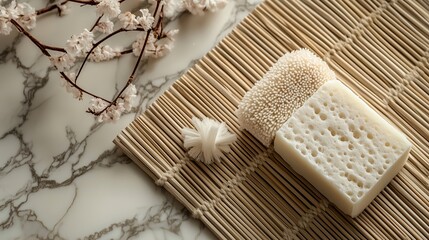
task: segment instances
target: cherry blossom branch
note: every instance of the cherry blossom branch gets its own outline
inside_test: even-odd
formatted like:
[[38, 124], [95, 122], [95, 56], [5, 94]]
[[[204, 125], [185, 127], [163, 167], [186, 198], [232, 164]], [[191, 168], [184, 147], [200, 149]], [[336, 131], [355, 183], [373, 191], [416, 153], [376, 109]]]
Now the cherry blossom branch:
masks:
[[[126, 84], [117, 95], [105, 108], [100, 111], [96, 112], [91, 110], [92, 109], [88, 109], [88, 113], [89, 112], [97, 116], [98, 116], [104, 112], [110, 107], [115, 104], [122, 95], [123, 93], [134, 80], [135, 78], [135, 74], [137, 70], [145, 51], [150, 35], [153, 30], [154, 29], [149, 29], [146, 34], [146, 35], [143, 46], [141, 50], [138, 58], [131, 74], [128, 79], [127, 83]], [[161, 1], [162, 0], [158, 0], [155, 8], [154, 15], [155, 17], [159, 14], [158, 22], [157, 22], [156, 26], [160, 26], [160, 24], [158, 24], [162, 21], [163, 15], [162, 17], [163, 5], [160, 9]], [[160, 10], [160, 12], [157, 11]], [[156, 27], [155, 29], [156, 32]]]
[[[173, 18], [185, 10], [189, 11], [194, 14], [202, 14], [206, 11], [214, 11], [225, 6], [227, 0], [196, 1], [192, 0], [176, 0], [178, 2], [158, 0], [149, 3], [155, 8], [153, 12], [146, 8], [141, 8], [138, 16], [128, 11], [121, 14], [120, 4], [126, 0], [63, 0], [35, 11], [27, 2], [18, 3], [12, 0], [7, 7], [2, 7], [0, 14], [0, 34], [9, 35], [13, 27], [28, 38], [49, 59], [59, 72], [64, 81], [67, 92], [72, 93], [75, 98], [82, 100], [83, 93], [93, 98], [87, 111], [98, 117], [98, 121], [115, 121], [124, 113], [132, 110], [132, 99], [136, 97], [137, 90], [133, 83], [136, 77], [136, 73], [143, 59], [147, 57], [161, 57], [168, 53], [173, 46], [174, 38], [178, 31], [177, 29], [164, 31], [163, 23], [164, 13], [167, 18]], [[36, 27], [36, 17], [57, 10], [59, 15], [64, 15], [69, 2], [85, 5], [96, 6], [95, 11], [98, 17], [93, 24], [89, 32], [86, 28], [80, 34], [72, 35], [63, 48], [44, 44], [33, 36], [29, 31]], [[77, 81], [87, 61], [106, 61], [132, 52], [138, 58], [128, 79], [123, 88], [109, 100], [88, 91], [78, 85]], [[142, 32], [132, 44], [131, 48], [120, 50], [102, 43], [118, 34], [129, 31], [137, 31]], [[100, 40], [94, 41], [94, 35], [95, 31], [104, 34]], [[114, 31], [114, 24], [113, 18], [123, 25]], [[76, 59], [81, 63], [79, 68], [75, 65]], [[164, 4], [170, 4], [166, 8]]]

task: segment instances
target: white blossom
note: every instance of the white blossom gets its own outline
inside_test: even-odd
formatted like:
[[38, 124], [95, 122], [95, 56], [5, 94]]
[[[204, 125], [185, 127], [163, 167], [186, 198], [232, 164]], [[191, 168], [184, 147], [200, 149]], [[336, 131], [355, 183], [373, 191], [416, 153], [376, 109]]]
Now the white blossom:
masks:
[[137, 20], [141, 26], [146, 32], [148, 30], [153, 27], [152, 26], [154, 22], [154, 18], [151, 13], [150, 13], [148, 9], [140, 9], [142, 16], [137, 17]]
[[7, 14], [7, 17], [10, 19], [17, 19], [19, 16], [19, 14], [17, 10], [17, 4], [15, 0], [13, 0], [13, 2], [12, 0], [6, 10]]
[[33, 29], [36, 25], [36, 13], [33, 7], [27, 3], [16, 3], [16, 1], [11, 1], [8, 7], [0, 6], [0, 34], [6, 35], [10, 34], [12, 29], [12, 25], [11, 21], [12, 19], [16, 21], [20, 24], [27, 29]]
[[[178, 15], [186, 10], [186, 7], [184, 3], [184, 0], [164, 0], [163, 11], [163, 15], [165, 18], [172, 19], [176, 18]], [[155, 9], [158, 2], [157, 0], [148, 0], [148, 2], [151, 6], [150, 5], [149, 9], [152, 13]]]
[[115, 104], [117, 105], [112, 105], [101, 115], [105, 115], [103, 119], [103, 121], [109, 122], [111, 121], [116, 122], [120, 117], [124, 111], [124, 110], [121, 104]]
[[137, 91], [135, 86], [131, 83], [124, 91], [121, 96], [116, 103], [110, 105], [105, 101], [99, 98], [93, 98], [90, 103], [90, 107], [89, 108], [93, 113], [98, 114], [97, 119], [98, 122], [109, 122], [113, 121], [114, 122], [118, 120], [123, 113], [131, 111], [133, 102], [136, 96]]
[[[141, 52], [144, 45], [147, 34], [145, 31], [144, 33], [140, 33], [137, 37], [136, 41], [133, 42], [132, 46], [133, 50], [133, 54], [136, 56], [139, 56]], [[149, 55], [148, 54], [151, 50], [155, 49], [155, 45], [154, 44], [156, 40], [156, 39], [152, 33], [153, 32], [151, 32], [148, 38], [145, 49], [145, 55]]]
[[54, 65], [58, 70], [58, 71], [62, 72], [65, 70], [69, 70], [75, 63], [75, 57], [72, 56], [67, 53], [62, 53], [64, 54], [49, 57], [50, 60], [53, 66]]
[[[151, 32], [146, 44], [145, 48], [144, 57], [152, 57], [157, 58], [165, 56], [166, 54], [170, 52], [174, 45], [175, 38], [173, 37], [178, 33], [178, 29], [173, 29], [175, 30], [166, 31], [161, 39], [156, 39]], [[138, 56], [141, 52], [146, 37], [146, 33], [142, 33], [137, 36], [136, 41], [132, 44], [133, 52], [134, 56]]]
[[177, 29], [171, 29], [173, 30], [169, 30], [165, 32], [165, 36], [170, 40], [172, 41], [176, 40], [174, 38], [179, 32], [179, 30]]
[[[74, 98], [81, 100], [82, 98], [82, 92], [74, 86], [62, 76], [61, 75], [62, 82], [62, 86], [64, 86], [65, 87], [67, 92], [72, 94]], [[71, 81], [75, 81], [76, 75], [74, 72], [68, 72], [70, 73], [65, 73], [70, 80]]]
[[225, 7], [228, 1], [226, 0], [183, 0], [185, 6], [187, 10], [193, 14], [198, 15], [202, 15], [204, 14], [206, 10], [213, 12], [214, 12]]
[[136, 16], [130, 12], [126, 12], [121, 14], [118, 16], [119, 21], [122, 23], [122, 27], [125, 29], [129, 30], [133, 30], [137, 28], [139, 24], [139, 21], [137, 21]]
[[225, 123], [221, 123], [215, 120], [205, 117], [201, 120], [193, 116], [192, 121], [195, 129], [187, 128], [182, 128], [182, 135], [184, 139], [184, 146], [188, 151], [189, 156], [195, 159], [195, 160], [210, 164], [215, 161], [219, 163], [224, 154], [230, 151], [230, 145], [238, 139], [235, 134], [229, 132]]
[[72, 56], [76, 56], [80, 57], [85, 56], [86, 53], [92, 49], [94, 38], [94, 34], [86, 29], [84, 29], [84, 30], [81, 34], [77, 35], [72, 35], [71, 39], [67, 41], [65, 49], [69, 55], [70, 54]]
[[102, 18], [97, 24], [94, 29], [94, 31], [97, 31], [102, 33], [106, 33], [108, 34], [113, 32], [114, 23], [107, 18]]
[[105, 112], [105, 109], [108, 107], [109, 103], [99, 98], [92, 98], [90, 102], [90, 105], [89, 110], [96, 114], [102, 111], [104, 111], [97, 116], [97, 121], [99, 122], [103, 122], [107, 116]]
[[228, 1], [229, 0], [207, 0], [206, 3], [206, 7], [208, 11], [214, 12], [224, 8], [227, 5]]
[[122, 95], [122, 97], [124, 100], [126, 102], [130, 104], [134, 103], [132, 102], [135, 98], [137, 93], [137, 90], [134, 84], [129, 84], [129, 85], [124, 91]]
[[152, 53], [152, 57], [157, 58], [163, 57], [164, 56], [168, 53], [169, 53], [172, 47], [171, 45], [156, 45], [154, 51]]
[[173, 41], [171, 41], [166, 38], [158, 40], [153, 46], [155, 46], [152, 48], [147, 50], [149, 56], [155, 58], [163, 57], [164, 56], [168, 53], [170, 52], [173, 47]]
[[[183, 0], [165, 0], [164, 9], [163, 14], [164, 12], [164, 17], [169, 18], [174, 18], [178, 16], [181, 13], [186, 10], [186, 7]], [[154, 2], [156, 2], [155, 0]]]
[[97, 4], [96, 8], [96, 12], [98, 15], [99, 16], [103, 15], [108, 17], [111, 18], [117, 17], [121, 12], [120, 8], [120, 4], [118, 0], [102, 0]]
[[132, 45], [133, 53], [135, 56], [139, 56], [142, 50], [142, 48], [144, 44], [145, 37], [147, 33], [140, 33], [137, 37], [137, 38], [133, 43]]
[[140, 9], [141, 15], [136, 17], [135, 15], [129, 12], [126, 12], [119, 15], [118, 18], [122, 24], [122, 28], [129, 30], [134, 30], [140, 26], [146, 31], [153, 27], [152, 26], [154, 22], [154, 18], [153, 16], [148, 9]]
[[119, 108], [123, 112], [127, 112], [131, 111], [135, 99], [137, 95], [137, 90], [134, 84], [129, 84], [126, 88], [117, 102], [117, 108]]
[[99, 98], [94, 98], [90, 100], [90, 105], [89, 109], [98, 116], [96, 118], [98, 122], [114, 122], [118, 120], [123, 112], [124, 112], [124, 107], [123, 109], [122, 104], [113, 104], [109, 106], [109, 103]]
[[17, 4], [15, 9], [18, 16], [18, 18], [16, 20], [21, 24], [28, 29], [32, 29], [35, 28], [36, 24], [36, 15], [37, 17], [35, 10], [32, 6], [27, 3], [23, 2], [25, 3], [19, 3]]
[[162, 57], [169, 53], [170, 52], [174, 45], [175, 38], [174, 38], [178, 31], [177, 29], [173, 29], [165, 32], [163, 37], [161, 39], [157, 40], [152, 44], [146, 47], [146, 56], [148, 56], [156, 58]]
[[105, 108], [110, 104], [105, 101], [99, 98], [92, 98], [90, 102], [90, 106], [89, 108], [95, 113], [99, 112], [105, 109]]
[[186, 9], [190, 12], [195, 15], [202, 15], [205, 13], [204, 11], [206, 7], [205, 0], [184, 0], [184, 2]]
[[116, 57], [120, 56], [120, 50], [118, 49], [114, 49], [111, 47], [107, 45], [103, 45], [105, 46], [98, 46], [95, 48], [93, 50], [89, 56], [89, 60], [96, 62], [98, 62], [110, 60]]
[[8, 10], [5, 7], [1, 6], [0, 7], [0, 34], [7, 35], [9, 35], [12, 29], [12, 25], [10, 21], [9, 14]]

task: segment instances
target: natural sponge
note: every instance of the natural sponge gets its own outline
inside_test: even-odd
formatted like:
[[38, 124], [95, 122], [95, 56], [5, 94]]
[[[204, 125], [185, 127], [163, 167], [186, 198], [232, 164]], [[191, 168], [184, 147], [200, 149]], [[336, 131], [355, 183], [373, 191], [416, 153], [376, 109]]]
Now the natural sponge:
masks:
[[354, 218], [364, 209], [401, 169], [407, 159], [411, 146], [405, 135], [391, 125], [379, 115], [342, 83], [335, 80], [326, 83], [297, 110], [292, 115], [276, 134], [274, 145], [275, 149], [292, 168], [304, 177], [341, 210]]
[[295, 109], [299, 108], [325, 81], [335, 79], [335, 75], [325, 62], [307, 49], [301, 49], [286, 54], [278, 60], [264, 76], [261, 80], [256, 83], [251, 90], [246, 93], [239, 105], [236, 114], [241, 127], [247, 130], [266, 146], [270, 145], [274, 137], [275, 133], [280, 127], [289, 117]]

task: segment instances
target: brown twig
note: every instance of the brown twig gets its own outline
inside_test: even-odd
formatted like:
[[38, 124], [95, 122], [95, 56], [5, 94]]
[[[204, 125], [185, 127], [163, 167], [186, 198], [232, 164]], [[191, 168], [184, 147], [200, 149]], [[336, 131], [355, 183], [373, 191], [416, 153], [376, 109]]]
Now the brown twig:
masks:
[[124, 50], [120, 52], [121, 55], [128, 54], [133, 52], [133, 49], [126, 49], [128, 50]]
[[[105, 37], [93, 44], [92, 48], [86, 55], [78, 71], [74, 82], [69, 78], [65, 72], [60, 71], [60, 75], [70, 84], [81, 92], [93, 97], [100, 99], [108, 104], [105, 108], [100, 111], [96, 112], [90, 109], [86, 110], [89, 112], [97, 116], [105, 112], [108, 108], [117, 103], [118, 99], [121, 98], [123, 93], [134, 80], [135, 79], [135, 75], [143, 57], [151, 33], [153, 32], [158, 36], [160, 36], [162, 32], [162, 22], [163, 16], [162, 12], [164, 7], [161, 3], [161, 0], [157, 0], [157, 4], [155, 8], [154, 15], [155, 19], [158, 19], [157, 24], [146, 32], [145, 40], [133, 70], [129, 77], [127, 82], [125, 85], [112, 101], [106, 99], [90, 92], [77, 85], [77, 80], [84, 66], [93, 50], [103, 42], [117, 34], [130, 31], [146, 31], [142, 28], [139, 28], [132, 30], [121, 28], [105, 36]], [[58, 51], [66, 53], [65, 49], [63, 48], [46, 45], [42, 43], [38, 40], [15, 20], [12, 19], [11, 22], [17, 29], [20, 32], [30, 39], [40, 50], [46, 57], [52, 57], [48, 50]], [[83, 5], [95, 5], [99, 3], [94, 0], [64, 0], [63, 2], [40, 9], [35, 12], [39, 15], [58, 9], [60, 16], [61, 14], [61, 10], [60, 6], [70, 2], [79, 3]], [[101, 15], [95, 22], [90, 31], [92, 31], [98, 23], [102, 17]], [[128, 49], [121, 52], [121, 54], [133, 53], [133, 49]], [[119, 0], [120, 4], [126, 0]]]
[[66, 53], [66, 50], [63, 48], [51, 46], [43, 44], [42, 44], [45, 49], [47, 49], [61, 52]]

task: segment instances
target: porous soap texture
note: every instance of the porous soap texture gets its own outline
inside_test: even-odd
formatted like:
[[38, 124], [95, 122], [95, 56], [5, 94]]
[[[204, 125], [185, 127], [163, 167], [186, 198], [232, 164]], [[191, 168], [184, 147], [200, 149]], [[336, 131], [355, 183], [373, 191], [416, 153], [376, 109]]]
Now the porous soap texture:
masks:
[[289, 117], [293, 111], [300, 107], [315, 91], [327, 81], [335, 79], [335, 75], [325, 62], [310, 51], [306, 49], [301, 49], [286, 54], [278, 60], [262, 78], [245, 95], [241, 101], [236, 112], [239, 124], [242, 128], [247, 130], [267, 147], [272, 143], [276, 132]]
[[359, 215], [402, 168], [408, 156], [411, 146], [405, 135], [386, 121], [341, 82], [335, 80], [327, 82], [297, 110], [292, 115], [277, 132], [274, 144], [275, 149], [292, 168], [301, 175], [341, 210], [352, 217]]

